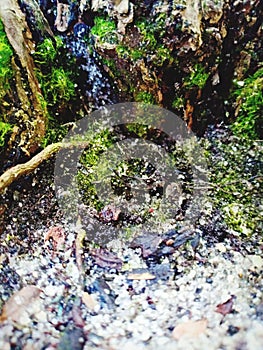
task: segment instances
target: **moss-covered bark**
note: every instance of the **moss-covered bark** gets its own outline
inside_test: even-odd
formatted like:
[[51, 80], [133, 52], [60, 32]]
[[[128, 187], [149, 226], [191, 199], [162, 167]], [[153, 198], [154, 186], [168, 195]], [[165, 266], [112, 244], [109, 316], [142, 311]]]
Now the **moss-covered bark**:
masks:
[[35, 65], [31, 54], [34, 49], [34, 44], [32, 40], [32, 36], [27, 24], [24, 16], [16, 0], [6, 0], [0, 4], [0, 18], [3, 23], [6, 34], [14, 53], [12, 60], [11, 67], [13, 74], [13, 80], [10, 85], [13, 87], [5, 95], [6, 100], [12, 101], [12, 105], [4, 111], [7, 115], [5, 118], [16, 125], [10, 138], [9, 144], [9, 148], [19, 148], [27, 155], [34, 153], [38, 148], [45, 134], [47, 122], [47, 113], [37, 78], [35, 72]]
[[262, 12], [263, 2], [259, 0], [246, 2], [226, 1], [221, 0], [216, 2], [204, 0], [200, 1], [154, 1], [136, 2], [133, 8], [133, 21], [125, 25], [125, 33], [118, 31], [120, 19], [115, 9], [105, 8], [105, 0], [100, 8], [96, 8], [98, 17], [94, 31], [96, 49], [104, 59], [105, 64], [119, 86], [121, 98], [136, 100], [138, 95], [143, 94], [147, 97], [150, 93], [154, 102], [178, 113], [185, 119], [191, 129], [199, 134], [203, 133], [208, 124], [216, 123], [223, 120], [232, 122], [236, 118], [235, 107], [235, 100], [231, 91], [235, 88], [235, 80], [243, 80], [260, 68], [260, 63], [262, 59], [262, 26]]
[[[127, 0], [109, 1], [81, 1], [67, 0], [65, 22], [62, 27], [58, 24], [62, 1], [56, 4], [50, 3], [50, 8], [39, 7], [38, 2], [31, 0], [7, 0], [0, 3], [0, 17], [4, 25], [5, 32], [13, 52], [9, 64], [10, 75], [8, 88], [1, 91], [1, 125], [4, 135], [11, 134], [9, 142], [9, 152], [12, 148], [28, 155], [33, 154], [38, 148], [41, 141], [46, 137], [42, 145], [58, 141], [57, 137], [62, 135], [61, 124], [71, 122], [91, 111], [92, 96], [88, 99], [84, 96], [94, 83], [82, 70], [76, 80], [75, 71], [70, 67], [83, 65], [83, 57], [68, 55], [64, 45], [61, 52], [50, 28], [56, 32], [56, 38], [62, 36], [65, 41], [74, 35], [75, 25], [87, 26], [81, 39], [88, 43], [89, 50], [97, 59], [91, 62], [101, 63], [100, 72], [111, 77], [113, 82], [112, 87], [117, 87], [119, 101], [136, 101], [160, 105], [179, 114], [197, 134], [202, 134], [208, 125], [222, 120], [232, 122], [237, 118], [233, 132], [240, 128], [251, 137], [259, 138], [262, 131], [260, 124], [263, 109], [261, 89], [262, 79], [262, 14], [263, 0], [256, 0], [245, 3], [237, 1], [184, 0], [180, 2], [176, 1], [157, 0], [133, 2]], [[256, 93], [252, 87], [256, 80], [258, 87]], [[257, 107], [253, 109], [253, 102], [257, 96]], [[251, 98], [244, 101], [248, 92]], [[86, 88], [80, 87], [83, 82]], [[112, 89], [106, 84], [106, 89]], [[48, 114], [50, 117], [48, 129]]]

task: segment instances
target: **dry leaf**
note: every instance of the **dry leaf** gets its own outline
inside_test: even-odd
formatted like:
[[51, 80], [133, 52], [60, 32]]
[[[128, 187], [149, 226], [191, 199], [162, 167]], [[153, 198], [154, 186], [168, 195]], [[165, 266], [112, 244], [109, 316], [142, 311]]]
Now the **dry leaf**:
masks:
[[153, 233], [148, 233], [137, 237], [130, 243], [129, 247], [132, 248], [141, 248], [142, 252], [142, 257], [145, 258], [149, 257], [150, 255], [154, 255], [156, 252], [160, 243], [162, 242], [162, 238], [157, 234]]
[[92, 249], [90, 253], [94, 258], [97, 265], [103, 268], [114, 268], [118, 270], [121, 270], [122, 266], [122, 260], [119, 258], [113, 253], [105, 249], [100, 248], [98, 249]]
[[63, 228], [56, 226], [52, 227], [51, 227], [45, 237], [44, 241], [46, 242], [52, 239], [53, 250], [56, 251], [62, 249], [65, 242], [65, 233], [63, 229]]
[[27, 325], [30, 321], [29, 317], [34, 313], [34, 302], [37, 301], [42, 290], [37, 287], [32, 285], [28, 285], [12, 295], [9, 299], [4, 305], [2, 313], [0, 317], [0, 321], [3, 321], [7, 319], [10, 319], [15, 322], [23, 325]]
[[156, 276], [148, 272], [143, 272], [145, 273], [130, 273], [127, 278], [127, 279], [134, 280], [151, 280], [156, 278]]
[[236, 298], [236, 296], [232, 295], [230, 299], [229, 299], [225, 302], [221, 304], [218, 304], [215, 311], [222, 314], [224, 316], [228, 314], [232, 311], [234, 301]]
[[77, 305], [73, 305], [72, 310], [72, 318], [74, 322], [74, 324], [78, 327], [79, 327], [83, 328], [85, 325], [85, 323], [82, 317], [81, 310], [79, 306]]
[[84, 271], [83, 270], [82, 251], [83, 249], [83, 241], [86, 236], [86, 231], [79, 226], [76, 227], [77, 238], [76, 236], [75, 247], [75, 253], [77, 266], [81, 275], [83, 276]]
[[82, 297], [82, 301], [87, 307], [89, 309], [92, 311], [95, 311], [96, 306], [97, 308], [98, 303], [93, 295], [86, 292], [83, 292]]
[[2, 265], [7, 258], [6, 254], [1, 254], [0, 257], [0, 265]]
[[200, 335], [202, 333], [204, 333], [207, 327], [207, 320], [205, 319], [200, 319], [202, 320], [194, 321], [190, 320], [184, 323], [182, 323], [175, 327], [172, 333], [173, 338], [177, 340], [184, 336], [192, 338], [192, 337], [196, 337]]

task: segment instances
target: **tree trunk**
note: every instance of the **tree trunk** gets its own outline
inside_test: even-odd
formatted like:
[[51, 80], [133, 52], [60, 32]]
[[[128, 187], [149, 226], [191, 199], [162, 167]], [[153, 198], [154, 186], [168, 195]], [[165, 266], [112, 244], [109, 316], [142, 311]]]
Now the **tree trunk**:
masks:
[[12, 116], [15, 117], [17, 127], [14, 130], [9, 143], [9, 148], [18, 147], [27, 155], [34, 153], [38, 148], [45, 134], [47, 122], [47, 113], [37, 78], [34, 71], [35, 67], [31, 54], [34, 49], [34, 44], [32, 40], [32, 35], [25, 20], [25, 17], [20, 8], [16, 0], [6, 0], [0, 2], [0, 17], [3, 23], [9, 41], [14, 51], [15, 55], [12, 60], [12, 66], [14, 74], [15, 85], [15, 89], [12, 93], [13, 101], [17, 100], [16, 105], [18, 106]]

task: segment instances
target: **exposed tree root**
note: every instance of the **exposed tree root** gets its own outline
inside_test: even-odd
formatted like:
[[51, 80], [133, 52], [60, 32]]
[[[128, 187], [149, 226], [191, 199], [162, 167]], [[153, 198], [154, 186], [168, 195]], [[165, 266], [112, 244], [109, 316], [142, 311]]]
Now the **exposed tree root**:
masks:
[[22, 164], [19, 164], [9, 169], [3, 173], [0, 177], [0, 194], [11, 184], [16, 180], [22, 176], [28, 174], [32, 172], [44, 161], [50, 159], [53, 154], [58, 152], [62, 148], [67, 148], [69, 149], [75, 147], [85, 148], [89, 143], [84, 141], [82, 142], [67, 142], [69, 143], [60, 142], [49, 145], [39, 153], [27, 162]]
[[39, 153], [32, 158], [27, 162], [22, 164], [19, 164], [11, 168], [10, 168], [6, 171], [0, 176], [0, 193], [2, 192], [11, 184], [16, 180], [22, 176], [30, 173], [36, 169], [42, 162], [48, 159], [55, 153], [59, 151], [62, 147], [66, 147], [70, 145], [71, 144], [61, 143], [63, 142], [60, 142], [49, 145]]

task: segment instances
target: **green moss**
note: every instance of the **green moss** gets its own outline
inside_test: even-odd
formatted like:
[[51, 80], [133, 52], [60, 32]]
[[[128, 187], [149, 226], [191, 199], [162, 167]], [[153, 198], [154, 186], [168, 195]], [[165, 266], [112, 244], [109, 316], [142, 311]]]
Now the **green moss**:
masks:
[[162, 66], [166, 60], [167, 61], [172, 62], [173, 58], [171, 56], [169, 49], [164, 46], [162, 42], [162, 38], [164, 34], [164, 23], [166, 16], [165, 14], [160, 14], [159, 21], [149, 23], [144, 20], [142, 21], [137, 21], [135, 24], [139, 31], [142, 38], [138, 47], [129, 50], [130, 57], [134, 60], [146, 57], [150, 64], [158, 66]]
[[6, 141], [6, 139], [7, 135], [11, 132], [13, 127], [8, 123], [7, 123], [0, 121], [0, 147], [3, 147]]
[[155, 32], [154, 28], [144, 21], [140, 21], [136, 23], [136, 25], [138, 28], [142, 37], [143, 37], [143, 41], [141, 42], [141, 46], [147, 48], [148, 54], [153, 53], [157, 45], [157, 40], [155, 36]]
[[45, 148], [48, 145], [57, 142], [62, 141], [68, 132], [68, 128], [67, 127], [62, 125], [58, 125], [55, 121], [51, 120], [53, 121], [50, 120], [52, 118], [49, 118], [49, 122], [48, 128], [45, 135], [44, 139], [42, 140], [41, 147]]
[[116, 30], [116, 26], [115, 22], [109, 19], [110, 18], [105, 19], [102, 17], [96, 17], [94, 23], [95, 21], [94, 25], [91, 30], [91, 34], [96, 37], [98, 41], [102, 44], [104, 43], [115, 44], [118, 42], [118, 38]]
[[[182, 80], [182, 83], [181, 88], [179, 93], [178, 94], [178, 90], [172, 102], [172, 108], [173, 108], [178, 111], [183, 109], [186, 101], [187, 95], [189, 96], [189, 92], [193, 90], [199, 89], [203, 89], [210, 74], [205, 72], [205, 68], [199, 63], [196, 63], [191, 69], [189, 74], [185, 76]], [[175, 73], [178, 69], [178, 68], [174, 61], [174, 65]]]
[[217, 155], [210, 167], [211, 171], [210, 181], [212, 188], [209, 199], [213, 201], [215, 207], [221, 211], [228, 226], [237, 232], [244, 235], [249, 236], [254, 232], [262, 230], [263, 215], [261, 197], [262, 199], [262, 182], [263, 178], [261, 161], [263, 154], [259, 143], [238, 138], [233, 138], [231, 143], [224, 143], [219, 140], [215, 141], [213, 146], [214, 152], [216, 149]]
[[236, 99], [236, 103], [240, 105], [236, 121], [231, 125], [231, 129], [237, 136], [248, 139], [256, 139], [260, 137], [260, 132], [262, 134], [262, 130], [263, 116], [263, 95], [262, 91], [263, 87], [263, 68], [259, 68], [253, 75], [248, 77], [241, 84], [235, 81], [235, 88], [232, 94]]
[[46, 38], [43, 42], [39, 44], [34, 55], [37, 66], [38, 67], [36, 71], [38, 79], [39, 80], [44, 97], [47, 102], [48, 107], [52, 107], [58, 104], [63, 106], [75, 96], [75, 90], [74, 81], [76, 73], [70, 66], [74, 60], [67, 57], [65, 58], [64, 46], [60, 37], [56, 37], [55, 42], [49, 38]]
[[101, 176], [105, 170], [104, 165], [100, 160], [101, 154], [109, 148], [114, 142], [115, 138], [112, 133], [108, 130], [104, 130], [103, 132], [95, 134], [90, 140], [91, 140], [89, 147], [82, 153], [80, 160], [81, 167], [77, 175], [77, 181], [80, 193], [81, 193], [83, 202], [99, 211], [106, 204], [101, 202], [96, 193], [95, 183], [96, 179], [94, 173], [94, 169], [96, 166], [96, 175], [100, 174]]
[[140, 102], [148, 104], [154, 104], [155, 102], [154, 96], [151, 93], [144, 91], [140, 92], [138, 92], [135, 96], [135, 100], [136, 102]]
[[62, 41], [60, 37], [56, 37], [54, 42], [51, 38], [47, 38], [42, 42], [38, 44], [36, 52], [34, 54], [35, 62], [36, 64], [45, 65], [45, 66], [50, 64], [54, 62], [57, 56], [57, 50], [63, 45]]
[[130, 52], [130, 56], [132, 60], [137, 60], [142, 58], [143, 57], [142, 53], [139, 49], [135, 49]]
[[[10, 82], [13, 76], [13, 72], [11, 66], [11, 59], [13, 55], [13, 51], [10, 45], [5, 32], [4, 27], [0, 20], [0, 102], [2, 106], [6, 105], [4, 98], [10, 88]], [[7, 139], [8, 134], [12, 131], [13, 126], [7, 122], [3, 116], [0, 116], [0, 147], [4, 146]]]
[[0, 100], [6, 95], [7, 91], [10, 87], [10, 80], [12, 77], [13, 73], [11, 67], [11, 57], [13, 56], [13, 52], [11, 47], [6, 36], [2, 22], [0, 20]]
[[125, 59], [129, 58], [130, 56], [130, 51], [129, 47], [121, 44], [116, 47], [116, 50], [118, 57]]
[[71, 80], [71, 72], [67, 72], [62, 68], [52, 68], [51, 74], [50, 77], [50, 83], [46, 84], [45, 86], [46, 94], [51, 97], [47, 100], [53, 100], [53, 103], [61, 103], [65, 101], [69, 101], [74, 95], [75, 93], [75, 89], [74, 84]]
[[185, 101], [185, 99], [181, 96], [176, 96], [173, 101], [172, 104], [172, 108], [179, 110], [184, 107]]
[[[223, 212], [225, 220], [229, 227], [230, 227], [236, 231], [239, 232], [245, 236], [251, 236], [260, 226], [260, 217], [255, 210], [255, 208], [249, 203], [245, 205], [238, 202], [233, 202], [229, 204], [222, 207]], [[262, 221], [262, 214], [261, 219]]]
[[[103, 61], [110, 69], [112, 78], [118, 77], [119, 88], [123, 92], [131, 96], [136, 90], [134, 79], [134, 73], [139, 77], [140, 71], [144, 69], [145, 63], [149, 69], [154, 71], [161, 66], [171, 64], [174, 60], [169, 49], [165, 47], [162, 39], [165, 33], [165, 22], [167, 18], [166, 14], [162, 13], [157, 15], [153, 20], [143, 20], [138, 18], [134, 24], [129, 24], [127, 28], [128, 35], [123, 37], [121, 41], [117, 33], [116, 23], [108, 18], [98, 17], [95, 20], [95, 25], [90, 32], [96, 37], [97, 43], [102, 44], [97, 46], [103, 49], [103, 43], [112, 44], [116, 52], [119, 59], [115, 60], [108, 57], [104, 57]], [[135, 94], [135, 101], [149, 103], [155, 103], [154, 97], [147, 93], [139, 95]], [[152, 83], [155, 84], [155, 74], [153, 74]], [[127, 72], [127, 65], [131, 66], [128, 73]], [[136, 38], [133, 42], [133, 33]], [[105, 49], [104, 53], [108, 54]]]
[[174, 59], [171, 55], [170, 50], [162, 45], [163, 44], [158, 44], [156, 48], [156, 52], [152, 59], [154, 64], [155, 64], [158, 66], [162, 66], [165, 62], [166, 60], [170, 65], [174, 60]]
[[139, 49], [141, 48], [135, 49], [133, 49], [126, 45], [119, 44], [116, 48], [117, 56], [123, 59], [129, 59], [135, 61], [140, 59], [143, 58], [144, 54], [143, 50]]
[[41, 102], [44, 108], [48, 110], [48, 126], [44, 140], [42, 142], [42, 147], [44, 147], [51, 143], [59, 141], [64, 137], [68, 130], [66, 126], [63, 126], [63, 120], [59, 122], [54, 116], [58, 114], [58, 110], [62, 110], [74, 104], [76, 100], [76, 89], [75, 89], [78, 73], [74, 58], [69, 56], [66, 48], [61, 38], [56, 36], [55, 39], [45, 38], [43, 42], [39, 43], [34, 54], [34, 58], [36, 66], [36, 74], [42, 91]]
[[158, 13], [157, 16], [150, 21], [145, 19], [139, 20], [136, 22], [136, 26], [139, 28], [140, 32], [143, 36], [143, 37], [149, 41], [150, 46], [155, 47], [157, 40], [161, 39], [165, 36], [166, 32], [165, 32], [167, 16], [166, 13]]
[[126, 124], [126, 128], [132, 133], [136, 135], [137, 137], [141, 138], [145, 138], [147, 134], [148, 126], [146, 125], [136, 123], [132, 123], [130, 124]]
[[205, 68], [200, 64], [198, 62], [192, 69], [190, 73], [184, 80], [184, 87], [188, 89], [193, 87], [196, 86], [200, 89], [202, 89], [205, 85], [206, 82], [209, 75], [210, 74], [205, 72]]
[[119, 43], [116, 47], [116, 51], [119, 57], [123, 59], [129, 60], [133, 62], [139, 60], [143, 58], [147, 58], [148, 65], [162, 66], [166, 60], [172, 63], [173, 59], [169, 50], [169, 49], [164, 46], [162, 42], [162, 38], [164, 34], [164, 22], [166, 15], [161, 13], [160, 16], [159, 21], [151, 22], [143, 20], [137, 20], [134, 26], [138, 29], [141, 39], [137, 45], [130, 45], [127, 39], [125, 44]]
[[135, 23], [138, 28], [142, 37], [142, 41], [141, 41], [139, 50], [142, 52], [144, 57], [148, 57], [153, 65], [159, 66], [163, 65], [165, 61], [172, 63], [174, 59], [171, 54], [170, 50], [165, 46], [162, 39], [163, 39], [166, 33], [165, 32], [167, 17], [166, 13], [158, 13], [156, 17], [150, 22], [148, 20], [140, 20]]
[[52, 107], [58, 104], [61, 106], [72, 99], [75, 95], [75, 88], [71, 73], [64, 70], [64, 68], [60, 68], [52, 67], [51, 71], [48, 75], [44, 76], [38, 70], [37, 74], [41, 87], [41, 89], [48, 106]]

